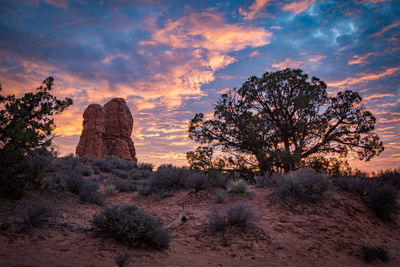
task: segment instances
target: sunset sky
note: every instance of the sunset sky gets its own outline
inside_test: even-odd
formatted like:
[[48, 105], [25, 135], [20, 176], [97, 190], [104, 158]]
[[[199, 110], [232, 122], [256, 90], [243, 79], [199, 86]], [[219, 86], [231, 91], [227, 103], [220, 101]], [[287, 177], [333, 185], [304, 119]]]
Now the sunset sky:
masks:
[[134, 117], [133, 137], [139, 162], [186, 164], [186, 152], [197, 146], [187, 136], [188, 121], [198, 112], [212, 113], [214, 104], [221, 92], [231, 87], [239, 87], [249, 76], [290, 67], [302, 69], [311, 76], [318, 77], [326, 82], [330, 93], [350, 89], [360, 93], [366, 106], [377, 118], [376, 131], [384, 142], [385, 152], [367, 163], [351, 160], [351, 166], [371, 170], [400, 167], [400, 2], [379, 0], [331, 1], [270, 1], [266, 0], [236, 1], [216, 1], [98, 0], [34, 0], [28, 1], [0, 0], [0, 81], [4, 94], [14, 93], [19, 96], [38, 87], [41, 81], [49, 75], [54, 76], [56, 85], [53, 93], [59, 97], [71, 97], [75, 104], [56, 119], [56, 144], [63, 155], [74, 152], [82, 129], [83, 111], [91, 103], [103, 104], [115, 97], [125, 97]]

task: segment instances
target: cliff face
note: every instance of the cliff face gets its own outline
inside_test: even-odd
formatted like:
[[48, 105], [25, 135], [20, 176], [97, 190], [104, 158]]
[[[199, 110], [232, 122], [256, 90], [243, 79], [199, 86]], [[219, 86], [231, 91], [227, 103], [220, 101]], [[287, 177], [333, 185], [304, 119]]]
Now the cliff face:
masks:
[[93, 158], [102, 158], [111, 155], [127, 160], [132, 160], [137, 161], [135, 148], [131, 137], [133, 125], [133, 117], [124, 99], [120, 98], [114, 98], [105, 104], [103, 108], [100, 104], [92, 104], [88, 106], [84, 112], [83, 130], [78, 144], [76, 148], [76, 154], [79, 156], [87, 156]]

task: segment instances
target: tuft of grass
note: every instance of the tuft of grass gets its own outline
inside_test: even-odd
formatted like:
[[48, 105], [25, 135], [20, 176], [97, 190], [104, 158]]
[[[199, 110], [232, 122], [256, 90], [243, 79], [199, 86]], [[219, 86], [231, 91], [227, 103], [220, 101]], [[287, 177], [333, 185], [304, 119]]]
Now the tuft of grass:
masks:
[[322, 202], [327, 193], [330, 189], [330, 183], [326, 176], [326, 175], [319, 173], [314, 170], [310, 168], [305, 168], [299, 170], [295, 172], [291, 172], [280, 176], [281, 177], [274, 177], [275, 189], [276, 196], [287, 204], [296, 205], [300, 203], [317, 203]]
[[118, 188], [114, 185], [112, 184], [108, 184], [110, 185], [105, 185], [103, 189], [103, 192], [108, 196], [113, 196], [118, 194], [119, 192]]
[[142, 247], [151, 248], [159, 250], [164, 250], [168, 248], [171, 238], [169, 232], [161, 226], [163, 223], [161, 219], [154, 216], [143, 211], [134, 205], [123, 205], [121, 206], [116, 205], [112, 206], [106, 207], [99, 213], [95, 214], [92, 220], [92, 225], [95, 231], [99, 234], [114, 238], [119, 241], [133, 247]]
[[234, 181], [230, 181], [228, 184], [228, 191], [231, 192], [241, 194], [243, 194], [247, 192], [247, 182], [245, 180], [241, 179]]
[[122, 252], [124, 253], [118, 253], [115, 258], [116, 262], [116, 263], [118, 266], [119, 267], [123, 267], [128, 266], [129, 263], [131, 259], [131, 255], [127, 252]]
[[250, 206], [242, 202], [239, 202], [226, 207], [226, 205], [222, 207], [212, 206], [208, 215], [208, 221], [211, 232], [225, 231], [229, 227], [236, 227], [245, 230], [249, 228], [254, 227], [256, 221], [258, 221], [258, 217]]
[[377, 246], [376, 247], [370, 246], [363, 246], [362, 249], [362, 256], [364, 261], [370, 263], [377, 259], [379, 259], [384, 262], [386, 262], [390, 259], [389, 258], [385, 250], [385, 249], [382, 248]]
[[215, 192], [215, 199], [217, 203], [221, 203], [225, 202], [226, 194], [226, 192], [222, 190], [219, 190]]

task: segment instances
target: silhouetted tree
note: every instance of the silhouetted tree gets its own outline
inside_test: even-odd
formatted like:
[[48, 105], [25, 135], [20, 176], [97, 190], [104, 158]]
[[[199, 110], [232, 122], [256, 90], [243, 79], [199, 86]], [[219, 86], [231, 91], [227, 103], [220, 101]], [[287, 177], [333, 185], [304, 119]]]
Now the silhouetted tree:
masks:
[[[263, 172], [282, 169], [286, 171], [300, 167], [302, 161], [310, 157], [335, 155], [346, 157], [349, 151], [353, 152], [362, 160], [368, 160], [383, 151], [384, 147], [378, 136], [374, 132], [375, 118], [361, 103], [362, 98], [355, 92], [347, 90], [331, 97], [327, 95], [325, 82], [313, 77], [309, 81], [308, 76], [299, 69], [286, 69], [281, 71], [267, 72], [260, 77], [252, 76], [238, 89], [234, 88], [221, 95], [214, 108], [214, 118], [210, 120], [204, 120], [204, 115], [200, 113], [196, 114], [189, 124], [189, 137], [208, 149], [218, 148], [224, 152], [245, 155], [257, 162], [259, 170]], [[190, 162], [194, 153], [190, 152], [187, 155]]]
[[44, 80], [42, 85], [38, 88], [35, 93], [27, 93], [20, 98], [16, 98], [14, 94], [5, 96], [0, 95], [0, 195], [14, 198], [18, 198], [22, 197], [25, 189], [29, 187], [36, 187], [40, 186], [43, 173], [43, 167], [40, 160], [34, 158], [47, 151], [52, 142], [52, 132], [55, 128], [53, 115], [59, 113], [72, 104], [70, 97], [63, 100], [59, 100], [50, 93], [54, 80], [51, 76]]

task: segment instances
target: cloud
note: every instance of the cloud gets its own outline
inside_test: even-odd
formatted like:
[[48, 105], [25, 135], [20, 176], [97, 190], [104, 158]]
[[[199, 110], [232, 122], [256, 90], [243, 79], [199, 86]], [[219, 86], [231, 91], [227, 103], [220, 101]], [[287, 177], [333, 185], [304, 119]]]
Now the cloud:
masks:
[[384, 27], [379, 31], [369, 36], [372, 37], [379, 37], [385, 33], [386, 32], [393, 28], [394, 28], [400, 25], [400, 21], [399, 21]]
[[320, 55], [313, 55], [315, 56], [311, 56], [307, 57], [307, 55], [304, 60], [295, 60], [290, 58], [286, 58], [285, 60], [279, 62], [275, 61], [271, 66], [276, 69], [295, 68], [303, 68], [307, 67], [312, 69], [318, 67], [320, 64], [320, 60], [321, 60], [327, 57], [326, 56]]
[[344, 88], [344, 87], [353, 85], [358, 84], [362, 82], [377, 80], [384, 77], [392, 75], [397, 72], [400, 71], [400, 67], [391, 67], [393, 68], [388, 68], [383, 71], [384, 72], [376, 73], [366, 73], [358, 75], [357, 76], [359, 77], [352, 78], [352, 77], [344, 79], [345, 80], [334, 82], [328, 82], [328, 85], [333, 87]]
[[372, 53], [368, 53], [364, 55], [355, 55], [351, 58], [353, 59], [348, 60], [348, 65], [360, 64], [364, 64], [366, 59], [371, 56], [376, 54], [374, 53], [370, 52]]
[[53, 5], [60, 8], [67, 9], [68, 7], [68, 0], [45, 0], [46, 3]]
[[294, 2], [284, 5], [282, 8], [283, 11], [287, 11], [292, 13], [296, 15], [308, 9], [315, 1], [316, 0], [303, 0], [301, 1]]
[[363, 100], [369, 100], [379, 98], [388, 97], [395, 96], [394, 94], [390, 93], [385, 94], [381, 94], [377, 93], [379, 94], [374, 94], [363, 97]]
[[239, 8], [239, 12], [241, 16], [242, 15], [244, 19], [249, 20], [255, 19], [259, 17], [260, 17], [260, 11], [267, 5], [270, 0], [255, 0], [251, 6], [249, 7], [248, 11], [246, 11], [242, 8]]

